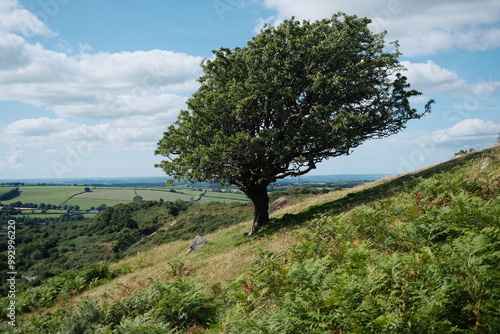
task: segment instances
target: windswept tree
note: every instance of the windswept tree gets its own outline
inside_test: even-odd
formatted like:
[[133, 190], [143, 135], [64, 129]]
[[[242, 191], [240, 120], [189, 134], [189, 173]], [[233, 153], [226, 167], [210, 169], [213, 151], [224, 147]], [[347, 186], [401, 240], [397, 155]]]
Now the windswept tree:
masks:
[[193, 182], [208, 181], [224, 185], [237, 185], [254, 203], [255, 213], [251, 234], [269, 221], [267, 186], [278, 179], [306, 174], [326, 159], [348, 154], [366, 140], [387, 137], [403, 129], [408, 120], [421, 118], [430, 108], [430, 100], [422, 113], [410, 106], [410, 98], [422, 94], [410, 88], [406, 77], [401, 74], [404, 69], [398, 60], [399, 53], [396, 47], [388, 47], [384, 42], [385, 33], [372, 33], [368, 27], [370, 20], [340, 13], [328, 19], [313, 22], [307, 21], [288, 20], [276, 27], [266, 26], [245, 47], [232, 49], [224, 48], [214, 51], [215, 59], [202, 62], [204, 75], [199, 78], [200, 87], [187, 102], [187, 110], [181, 111], [177, 120], [164, 134], [155, 153], [168, 158], [157, 165], [174, 178]]

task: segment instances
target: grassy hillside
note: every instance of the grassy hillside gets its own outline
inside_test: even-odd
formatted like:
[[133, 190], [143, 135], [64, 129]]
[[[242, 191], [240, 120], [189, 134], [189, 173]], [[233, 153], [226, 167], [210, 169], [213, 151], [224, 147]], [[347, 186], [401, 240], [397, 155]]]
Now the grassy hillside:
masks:
[[[251, 223], [245, 222], [204, 235], [211, 243], [185, 256], [189, 241], [170, 241], [159, 237], [160, 245], [114, 263], [97, 265], [56, 277], [18, 296], [18, 330], [23, 333], [345, 333], [499, 333], [500, 326], [500, 146], [428, 168], [419, 172], [382, 180], [349, 190], [295, 198], [283, 193], [274, 203], [272, 215], [276, 220], [258, 235], [250, 238], [244, 236]], [[235, 206], [235, 216], [227, 216], [227, 210], [221, 210], [232, 223], [249, 218]], [[217, 207], [213, 204], [208, 222], [217, 220]], [[185, 219], [194, 219], [204, 212], [193, 211]], [[0, 330], [9, 331], [9, 327], [2, 323]], [[7, 309], [4, 299], [1, 310]]]

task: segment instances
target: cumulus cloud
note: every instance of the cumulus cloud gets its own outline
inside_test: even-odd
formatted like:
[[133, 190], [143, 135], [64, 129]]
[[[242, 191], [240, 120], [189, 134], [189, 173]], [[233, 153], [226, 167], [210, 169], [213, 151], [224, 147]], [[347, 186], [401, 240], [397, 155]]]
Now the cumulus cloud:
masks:
[[201, 58], [173, 52], [160, 50], [114, 53], [82, 54], [72, 57], [62, 53], [46, 50], [39, 45], [31, 45], [26, 43], [18, 45], [17, 60], [11, 59], [6, 67], [0, 68], [0, 100], [9, 100], [13, 99], [37, 106], [44, 106], [63, 117], [74, 116], [92, 119], [107, 119], [121, 117], [128, 115], [156, 112], [160, 104], [173, 100], [177, 104], [181, 93], [195, 90], [198, 86], [196, 80], [201, 73], [200, 65]]
[[500, 12], [497, 0], [458, 1], [452, 0], [435, 1], [431, 0], [418, 1], [406, 0], [355, 0], [351, 1], [331, 0], [312, 0], [307, 2], [300, 0], [265, 0], [264, 4], [269, 8], [277, 10], [280, 17], [289, 17], [294, 16], [299, 19], [319, 19], [339, 11], [371, 18], [373, 22], [372, 28], [377, 31], [388, 30], [388, 40], [399, 40], [402, 52], [407, 56], [420, 55], [429, 55], [441, 51], [447, 51], [457, 48], [461, 48], [474, 51], [490, 49], [500, 46], [500, 30], [497, 25]]
[[135, 115], [158, 113], [161, 108], [169, 108], [169, 103], [179, 107], [183, 94], [197, 89], [198, 84], [196, 80], [201, 74], [200, 62], [202, 58], [176, 52], [161, 50], [109, 53], [105, 52], [89, 53], [89, 47], [81, 48], [80, 53], [74, 55], [47, 49], [39, 43], [34, 44], [27, 41], [24, 37], [35, 35], [51, 36], [52, 32], [34, 15], [21, 7], [16, 0], [9, 0], [0, 4], [0, 83], [0, 100], [15, 100], [37, 106], [42, 106], [53, 111], [60, 117], [77, 117], [91, 119], [114, 119]]
[[416, 142], [427, 142], [431, 141], [436, 144], [444, 145], [451, 144], [453, 145], [460, 144], [460, 146], [466, 145], [483, 144], [494, 143], [500, 132], [500, 123], [489, 120], [479, 119], [466, 119], [451, 127], [441, 130], [436, 131], [427, 135], [417, 138]]
[[21, 143], [23, 147], [43, 148], [45, 152], [53, 152], [57, 149], [81, 144], [104, 147], [115, 150], [128, 150], [137, 147], [148, 147], [152, 150], [159, 139], [167, 124], [171, 123], [175, 113], [169, 111], [145, 116], [133, 116], [119, 119], [109, 122], [90, 125], [71, 122], [61, 118], [55, 119], [44, 117], [33, 119], [25, 119], [17, 121], [8, 125], [0, 136], [0, 140], [6, 145], [12, 147]]
[[19, 34], [26, 37], [37, 35], [42, 35], [51, 36], [55, 35], [38, 17], [20, 6], [17, 0], [3, 0], [0, 4], [0, 34], [5, 34], [10, 32]]
[[67, 125], [67, 122], [63, 119], [51, 119], [47, 117], [43, 117], [38, 119], [25, 119], [17, 121], [7, 126], [5, 131], [7, 135], [34, 136], [45, 136], [55, 132], [63, 131]]
[[[483, 77], [478, 78], [475, 82], [468, 81], [461, 77], [455, 72], [442, 67], [430, 60], [423, 63], [413, 63], [409, 61], [401, 61], [401, 64], [408, 70], [403, 73], [408, 79], [413, 88], [426, 94], [447, 94], [459, 100], [464, 101], [471, 99], [478, 102], [495, 93], [500, 87], [500, 82], [494, 80], [493, 76]], [[424, 101], [429, 98], [425, 97], [420, 102]]]
[[404, 73], [408, 78], [409, 82], [411, 83], [413, 88], [430, 93], [451, 93], [465, 89], [467, 85], [467, 81], [463, 79], [456, 73], [450, 70], [443, 68], [429, 60], [424, 63], [414, 63], [407, 61], [402, 61], [401, 63], [408, 71]]

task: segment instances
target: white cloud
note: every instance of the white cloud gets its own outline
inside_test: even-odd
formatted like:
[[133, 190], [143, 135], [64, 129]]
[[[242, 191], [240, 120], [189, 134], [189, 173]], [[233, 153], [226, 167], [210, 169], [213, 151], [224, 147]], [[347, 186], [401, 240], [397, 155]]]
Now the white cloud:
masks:
[[3, 0], [0, 4], [0, 34], [4, 34], [9, 32], [21, 34], [23, 36], [28, 37], [36, 35], [54, 36], [55, 34], [41, 21], [37, 18], [38, 17], [20, 6], [17, 0]]
[[[468, 99], [475, 98], [475, 101], [479, 101], [495, 93], [500, 87], [500, 81], [494, 81], [493, 76], [485, 77], [481, 77], [475, 82], [471, 82], [464, 79], [455, 72], [437, 65], [434, 61], [429, 60], [424, 63], [413, 63], [409, 61], [401, 61], [401, 64], [408, 70], [402, 73], [407, 77], [412, 88], [427, 94], [437, 94], [441, 93], [448, 94], [459, 100], [465, 101]], [[420, 102], [426, 99], [419, 98]]]
[[176, 115], [173, 111], [147, 115], [140, 115], [122, 118], [109, 122], [100, 123], [92, 125], [82, 124], [75, 122], [69, 122], [64, 119], [53, 119], [46, 117], [19, 120], [8, 125], [0, 136], [0, 140], [8, 147], [20, 146], [26, 148], [42, 149], [46, 152], [54, 152], [54, 150], [60, 150], [68, 146], [83, 145], [95, 147], [99, 146], [113, 151], [128, 150], [138, 147], [148, 147], [152, 153], [157, 142], [166, 128], [173, 120]]
[[[200, 66], [201, 58], [173, 52], [160, 50], [114, 53], [83, 54], [71, 57], [65, 54], [43, 49], [40, 45], [18, 44], [18, 51], [11, 53], [19, 59], [9, 61], [9, 68], [0, 68], [0, 100], [16, 100], [33, 105], [46, 107], [62, 117], [75, 116], [86, 118], [108, 119], [129, 115], [156, 112], [160, 104], [174, 100], [178, 106], [179, 93], [193, 91], [199, 86], [196, 80], [201, 74]], [[168, 108], [167, 104], [162, 108]]]
[[403, 54], [408, 56], [417, 55], [429, 55], [441, 51], [449, 51], [456, 48], [461, 48], [469, 50], [484, 50], [500, 46], [500, 30], [496, 25], [500, 16], [500, 7], [497, 0], [486, 0], [466, 1], [444, 0], [439, 1], [431, 0], [420, 1], [404, 0], [354, 0], [350, 1], [332, 0], [312, 0], [308, 1], [298, 0], [264, 0], [265, 6], [277, 10], [280, 17], [289, 17], [294, 16], [299, 19], [318, 19], [327, 17], [338, 11], [369, 17], [373, 20], [372, 28], [378, 31], [388, 30], [388, 40], [399, 40]]
[[16, 151], [7, 153], [3, 159], [0, 159], [0, 170], [4, 170], [4, 171], [21, 169], [24, 166], [22, 162], [22, 156], [23, 152], [22, 150], [18, 150]]
[[90, 46], [80, 46], [80, 54], [72, 55], [73, 50], [60, 42], [58, 48], [69, 53], [47, 50], [43, 45], [27, 42], [23, 36], [39, 35], [52, 36], [51, 31], [34, 15], [19, 6], [16, 0], [5, 0], [0, 7], [0, 86], [0, 100], [16, 100], [28, 104], [44, 107], [55, 112], [60, 117], [77, 117], [91, 119], [115, 119], [132, 115], [154, 114], [164, 109], [178, 108], [185, 99], [180, 94], [195, 91], [198, 86], [196, 80], [201, 74], [200, 62], [203, 58], [162, 50], [110, 53], [89, 53]]
[[492, 143], [496, 140], [500, 132], [500, 124], [490, 120], [478, 119], [466, 119], [446, 129], [436, 131], [427, 135], [417, 138], [415, 142], [427, 142], [431, 141], [436, 144], [455, 144], [468, 145]]
[[453, 93], [465, 89], [467, 85], [467, 81], [461, 78], [457, 73], [441, 67], [430, 60], [425, 63], [414, 63], [407, 61], [402, 61], [401, 63], [408, 71], [403, 74], [408, 77], [409, 82], [412, 84], [412, 88], [429, 93]]
[[15, 135], [22, 136], [45, 136], [55, 132], [59, 132], [65, 129], [68, 123], [63, 119], [51, 119], [47, 117], [43, 117], [38, 119], [26, 119], [20, 120], [8, 125], [5, 131], [7, 135], [11, 136]]

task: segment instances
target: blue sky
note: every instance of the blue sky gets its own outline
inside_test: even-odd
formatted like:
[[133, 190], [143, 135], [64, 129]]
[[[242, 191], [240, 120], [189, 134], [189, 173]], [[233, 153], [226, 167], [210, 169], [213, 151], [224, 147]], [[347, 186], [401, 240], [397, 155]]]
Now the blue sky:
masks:
[[258, 32], [263, 23], [276, 24], [292, 16], [299, 19], [318, 20], [339, 11], [371, 18], [373, 31], [388, 30], [387, 42], [397, 40], [404, 55], [401, 59], [412, 87], [424, 93], [422, 98], [413, 101], [415, 107], [422, 108], [423, 102], [431, 98], [437, 100], [432, 113], [420, 120], [411, 121], [406, 130], [389, 138], [370, 141], [355, 149], [351, 155], [325, 161], [309, 174], [381, 173], [393, 174], [407, 172], [450, 159], [456, 151], [470, 148], [481, 149], [495, 145], [500, 131], [500, 3], [496, 0], [459, 1], [455, 0], [427, 1], [397, 0], [235, 0], [179, 1], [57, 0], [1, 0], [0, 12], [0, 179], [153, 176], [162, 176], [162, 171], [152, 166], [162, 158], [153, 155], [157, 142], [184, 106], [185, 101], [198, 87], [196, 80], [202, 73], [198, 64], [216, 48], [243, 46]]

